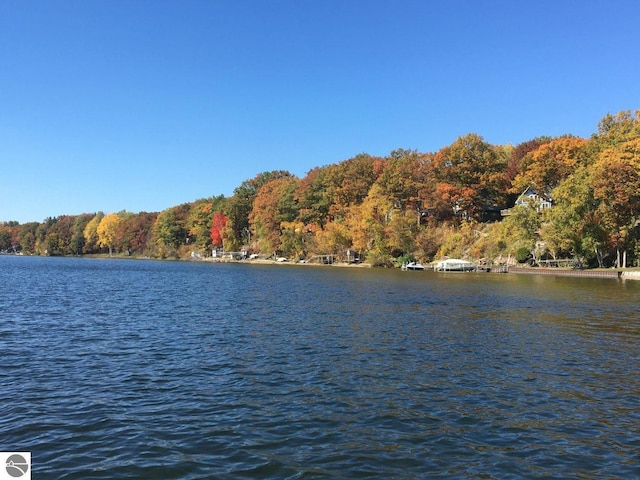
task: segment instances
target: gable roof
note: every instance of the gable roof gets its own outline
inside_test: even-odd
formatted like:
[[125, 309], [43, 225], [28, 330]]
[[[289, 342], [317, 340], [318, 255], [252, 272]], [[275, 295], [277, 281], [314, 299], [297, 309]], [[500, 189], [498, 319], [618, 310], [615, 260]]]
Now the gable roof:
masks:
[[545, 202], [551, 204], [552, 200], [550, 196], [542, 192], [540, 192], [531, 186], [528, 186], [520, 195], [516, 201], [516, 205], [525, 204], [524, 198], [533, 198], [540, 201], [544, 203]]

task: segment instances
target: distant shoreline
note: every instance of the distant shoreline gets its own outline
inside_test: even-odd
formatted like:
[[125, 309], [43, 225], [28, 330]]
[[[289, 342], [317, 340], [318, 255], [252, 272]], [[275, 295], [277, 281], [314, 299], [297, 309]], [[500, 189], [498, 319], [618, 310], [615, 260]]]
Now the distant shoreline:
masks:
[[[336, 262], [329, 264], [310, 262], [279, 261], [271, 259], [249, 259], [235, 260], [207, 257], [180, 259], [163, 259], [144, 256], [133, 256], [115, 255], [111, 257], [105, 254], [89, 254], [91, 255], [62, 256], [58, 258], [87, 258], [133, 260], [172, 261], [243, 264], [252, 265], [274, 265], [320, 267], [353, 268], [377, 268], [368, 263], [358, 263]], [[506, 273], [525, 275], [536, 275], [562, 277], [591, 278], [603, 278], [629, 280], [640, 280], [640, 269], [572, 269], [541, 267], [509, 267]], [[2, 256], [23, 256], [21, 255], [9, 254], [3, 253]], [[432, 267], [426, 267], [425, 270], [432, 271]], [[457, 272], [440, 272], [444, 273], [459, 273]], [[31, 257], [33, 255], [23, 255]], [[488, 273], [498, 273], [489, 271]]]
[[336, 262], [329, 264], [310, 262], [279, 261], [270, 259], [254, 259], [232, 260], [209, 257], [201, 258], [188, 259], [187, 261], [218, 263], [252, 264], [253, 265], [268, 265], [303, 266], [330, 267], [366, 268], [373, 268], [371, 264], [365, 263], [358, 263]]

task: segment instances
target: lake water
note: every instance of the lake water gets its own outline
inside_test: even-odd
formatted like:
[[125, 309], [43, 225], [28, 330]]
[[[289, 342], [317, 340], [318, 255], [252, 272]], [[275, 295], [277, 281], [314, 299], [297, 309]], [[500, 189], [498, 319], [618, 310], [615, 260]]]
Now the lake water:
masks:
[[0, 262], [0, 450], [32, 452], [33, 479], [277, 479], [558, 478], [640, 478], [640, 282], [489, 274], [447, 274], [361, 269], [2, 256]]

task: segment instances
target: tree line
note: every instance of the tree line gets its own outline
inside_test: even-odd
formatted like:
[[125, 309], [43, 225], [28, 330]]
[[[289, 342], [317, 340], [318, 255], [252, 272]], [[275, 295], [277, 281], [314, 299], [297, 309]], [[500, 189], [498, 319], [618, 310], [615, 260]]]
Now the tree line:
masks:
[[[466, 134], [433, 154], [398, 148], [383, 158], [364, 153], [338, 163], [315, 167], [301, 179], [286, 171], [267, 171], [241, 183], [230, 197], [216, 196], [154, 212], [65, 215], [29, 223], [6, 222], [0, 225], [0, 251], [42, 255], [116, 254], [180, 259], [195, 254], [209, 256], [213, 248], [303, 259], [323, 254], [344, 257], [349, 250], [373, 265], [391, 265], [412, 259], [427, 261], [447, 256], [492, 259], [513, 257], [521, 251], [534, 258], [575, 258], [587, 266], [640, 266], [640, 111], [625, 111], [603, 117], [590, 139], [573, 136], [539, 137], [517, 145], [491, 145], [478, 134]], [[552, 202], [552, 208], [540, 210], [539, 205], [529, 202], [510, 209], [508, 217], [500, 215], [529, 187]]]

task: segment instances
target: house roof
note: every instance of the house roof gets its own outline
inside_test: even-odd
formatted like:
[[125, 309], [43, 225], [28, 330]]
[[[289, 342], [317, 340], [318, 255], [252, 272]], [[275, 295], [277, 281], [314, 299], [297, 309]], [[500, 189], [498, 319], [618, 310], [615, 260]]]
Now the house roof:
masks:
[[539, 191], [531, 186], [528, 186], [520, 195], [516, 201], [516, 203], [524, 197], [527, 196], [527, 193], [531, 193], [531, 195], [535, 195], [546, 201], [551, 202], [552, 202], [552, 200], [550, 196], [545, 193]]

